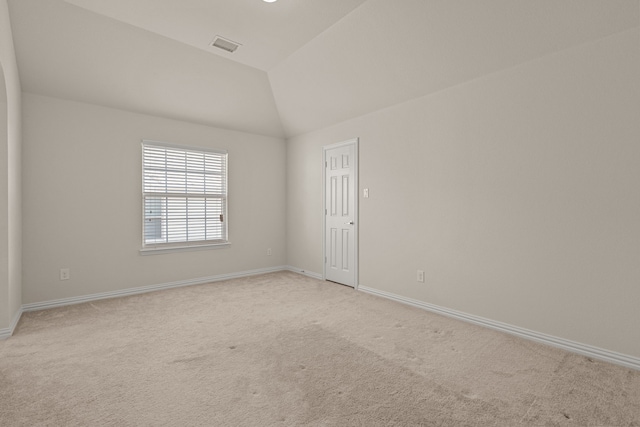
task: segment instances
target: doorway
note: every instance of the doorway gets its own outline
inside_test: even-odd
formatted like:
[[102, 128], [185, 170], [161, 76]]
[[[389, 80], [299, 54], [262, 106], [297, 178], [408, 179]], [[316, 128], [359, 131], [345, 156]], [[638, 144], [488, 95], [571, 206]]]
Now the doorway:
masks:
[[323, 183], [324, 189], [324, 228], [324, 279], [356, 288], [358, 283], [358, 145], [358, 138], [323, 147], [324, 175]]

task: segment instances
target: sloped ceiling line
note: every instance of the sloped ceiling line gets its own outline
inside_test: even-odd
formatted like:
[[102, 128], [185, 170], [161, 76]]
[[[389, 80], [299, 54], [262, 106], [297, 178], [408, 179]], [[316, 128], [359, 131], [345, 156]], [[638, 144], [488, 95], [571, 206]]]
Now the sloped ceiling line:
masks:
[[[24, 91], [281, 138], [305, 133], [450, 87], [546, 55], [640, 25], [638, 0], [436, 0], [330, 0], [302, 2], [283, 0], [270, 4], [255, 0], [113, 0], [8, 0], [21, 79]], [[216, 33], [244, 44], [235, 53], [213, 52], [209, 45]]]

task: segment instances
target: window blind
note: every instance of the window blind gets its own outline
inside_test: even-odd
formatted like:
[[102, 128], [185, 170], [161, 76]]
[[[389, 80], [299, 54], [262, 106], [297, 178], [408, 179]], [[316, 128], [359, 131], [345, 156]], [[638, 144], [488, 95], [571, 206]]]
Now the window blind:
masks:
[[143, 247], [186, 246], [227, 242], [227, 153], [223, 151], [190, 148], [157, 142], [143, 141]]

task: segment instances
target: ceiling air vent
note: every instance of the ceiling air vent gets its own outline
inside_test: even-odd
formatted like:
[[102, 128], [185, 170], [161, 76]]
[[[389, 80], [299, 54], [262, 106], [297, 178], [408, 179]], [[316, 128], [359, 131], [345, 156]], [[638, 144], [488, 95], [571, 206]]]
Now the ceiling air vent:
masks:
[[216, 36], [211, 44], [212, 46], [225, 50], [225, 51], [233, 53], [241, 44], [232, 41], [219, 36]]

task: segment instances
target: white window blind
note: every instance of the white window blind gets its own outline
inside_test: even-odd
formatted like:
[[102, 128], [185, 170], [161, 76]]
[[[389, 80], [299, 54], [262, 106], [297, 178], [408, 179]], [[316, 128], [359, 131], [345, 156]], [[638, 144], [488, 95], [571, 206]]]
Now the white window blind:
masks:
[[227, 152], [221, 151], [190, 148], [156, 142], [142, 141], [143, 159], [143, 248], [155, 248], [206, 245], [227, 242]]

